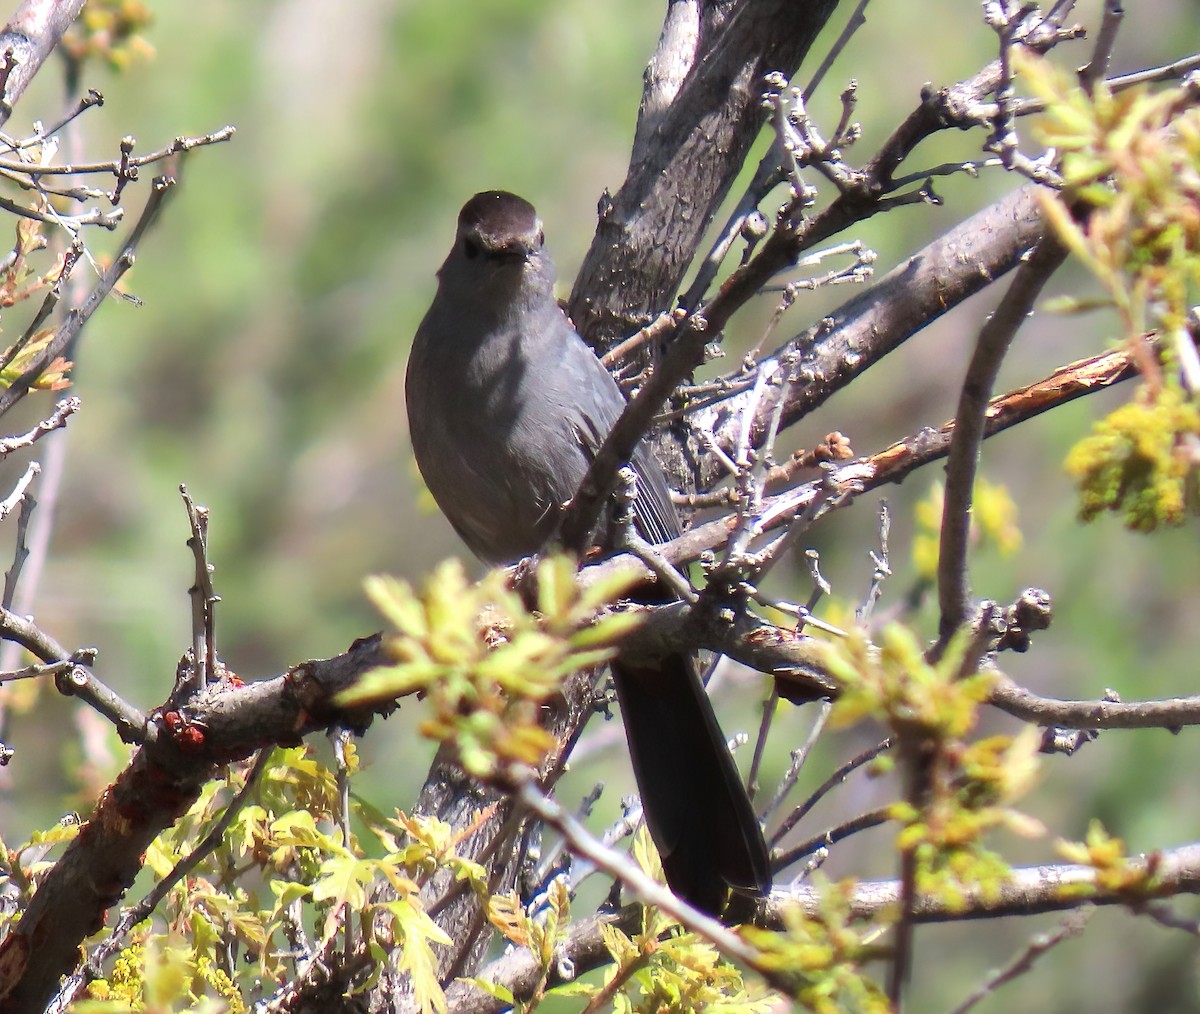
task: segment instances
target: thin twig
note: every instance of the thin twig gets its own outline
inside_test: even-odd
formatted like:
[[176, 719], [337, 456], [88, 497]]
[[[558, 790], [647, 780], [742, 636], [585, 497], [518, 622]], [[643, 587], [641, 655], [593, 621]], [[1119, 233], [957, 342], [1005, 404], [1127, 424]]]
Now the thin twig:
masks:
[[180, 485], [179, 490], [187, 512], [191, 533], [187, 545], [192, 551], [194, 563], [194, 581], [189, 590], [192, 606], [192, 638], [197, 690], [219, 677], [219, 661], [215, 641], [215, 606], [220, 600], [214, 589], [212, 578], [213, 568], [207, 558], [209, 509], [192, 501], [185, 485]]
[[[795, 784], [815, 744], [824, 730], [833, 707], [829, 701], [823, 701], [803, 745], [792, 752], [789, 765], [776, 791], [775, 795], [759, 815], [760, 821], [766, 824], [779, 809]], [[777, 843], [781, 835], [777, 832], [770, 837], [770, 844]]]
[[1097, 34], [1092, 57], [1088, 64], [1079, 71], [1079, 80], [1085, 91], [1092, 93], [1096, 83], [1107, 75], [1118, 34], [1125, 12], [1121, 0], [1105, 0], [1101, 24]]
[[988, 407], [999, 368], [1020, 326], [1027, 320], [1033, 305], [1049, 278], [1066, 258], [1066, 248], [1048, 233], [1021, 265], [1003, 299], [981, 328], [963, 384], [946, 466], [946, 482], [938, 561], [938, 590], [941, 615], [938, 641], [933, 651], [934, 658], [944, 650], [954, 632], [962, 625], [969, 611], [969, 592], [967, 556], [972, 500], [981, 444], [985, 435]]
[[860, 0], [847, 23], [818, 67], [803, 94], [803, 100], [807, 104], [829, 70], [848, 44], [857, 30], [866, 24], [865, 10], [871, 0]]
[[94, 286], [82, 305], [71, 310], [42, 350], [34, 358], [25, 372], [0, 394], [0, 416], [5, 413], [26, 394], [35, 380], [45, 371], [46, 367], [64, 352], [134, 262], [136, 249], [146, 232], [156, 219], [173, 187], [173, 180], [161, 176], [155, 181], [143, 212], [127, 238], [122, 249]]
[[582, 856], [630, 889], [638, 899], [647, 904], [653, 904], [690, 931], [698, 934], [729, 956], [753, 965], [758, 953], [717, 920], [697, 911], [656, 882], [630, 861], [603, 845], [580, 823], [556, 802], [541, 791], [531, 779], [519, 784], [516, 794], [519, 803], [561, 834], [575, 853]]
[[891, 807], [880, 807], [836, 826], [795, 846], [773, 853], [772, 866], [778, 869], [784, 869], [798, 860], [811, 855], [821, 848], [827, 848], [858, 833], [886, 823], [893, 818]]
[[[165, 160], [173, 155], [190, 151], [194, 148], [229, 141], [237, 131], [234, 126], [228, 125], [205, 135], [176, 137], [170, 144], [149, 154], [129, 157], [124, 163], [126, 168], [138, 168]], [[60, 165], [46, 165], [0, 160], [0, 168], [13, 172], [38, 177], [50, 175], [76, 175], [102, 173], [117, 175], [122, 169], [122, 159], [88, 163], [71, 163]]]
[[68, 671], [78, 663], [70, 659], [66, 659], [58, 662], [42, 664], [32, 664], [17, 670], [0, 672], [0, 684], [3, 684], [20, 680], [48, 676], [56, 677]]
[[1115, 729], [1156, 728], [1169, 730], [1200, 725], [1200, 695], [1130, 702], [1108, 699], [1078, 700], [1062, 700], [1041, 696], [1021, 686], [999, 671], [991, 670], [993, 681], [988, 700], [993, 706], [1023, 721], [1042, 727], [1058, 727], [1078, 729]]
[[81, 409], [83, 403], [79, 397], [71, 396], [60, 401], [51, 415], [37, 424], [34, 428], [22, 435], [0, 439], [0, 459], [17, 450], [30, 447], [45, 434], [65, 426], [69, 417]]
[[24, 499], [28, 488], [40, 472], [42, 466], [37, 462], [30, 462], [10, 495], [0, 502], [0, 521], [4, 520]]
[[793, 811], [770, 837], [770, 844], [776, 845], [812, 810], [815, 805], [831, 791], [846, 780], [855, 771], [891, 748], [893, 742], [891, 738], [886, 738], [874, 746], [862, 752], [844, 763], [829, 776], [810, 796], [807, 800]]
[[1049, 933], [1039, 933], [1033, 936], [1028, 945], [1005, 966], [990, 973], [982, 984], [958, 1006], [953, 1009], [952, 1014], [965, 1014], [981, 1001], [992, 994], [1003, 985], [1030, 971], [1037, 960], [1065, 940], [1080, 934], [1095, 911], [1095, 907], [1087, 906], [1067, 915], [1055, 930]]

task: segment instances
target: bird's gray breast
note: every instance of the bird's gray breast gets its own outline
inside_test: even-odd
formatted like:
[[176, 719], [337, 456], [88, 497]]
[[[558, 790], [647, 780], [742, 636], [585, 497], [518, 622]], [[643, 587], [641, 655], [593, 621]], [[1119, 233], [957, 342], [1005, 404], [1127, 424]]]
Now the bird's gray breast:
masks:
[[586, 471], [587, 459], [573, 426], [579, 410], [571, 384], [564, 384], [558, 365], [535, 356], [520, 331], [499, 328], [485, 340], [465, 349], [446, 341], [426, 342], [419, 331], [410, 365], [407, 391], [414, 449], [422, 475], [440, 508], [475, 554], [490, 562], [509, 562], [540, 550], [555, 531], [561, 504], [571, 497]]

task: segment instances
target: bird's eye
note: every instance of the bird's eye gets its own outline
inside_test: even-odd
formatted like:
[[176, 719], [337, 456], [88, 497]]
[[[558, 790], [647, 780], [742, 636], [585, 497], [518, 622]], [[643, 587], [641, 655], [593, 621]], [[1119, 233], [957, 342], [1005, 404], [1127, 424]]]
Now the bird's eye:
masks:
[[467, 259], [473, 259], [477, 257], [481, 251], [478, 242], [469, 236], [463, 236], [463, 253]]
[[544, 245], [544, 231], [539, 230], [537, 237], [537, 245], [540, 247]]

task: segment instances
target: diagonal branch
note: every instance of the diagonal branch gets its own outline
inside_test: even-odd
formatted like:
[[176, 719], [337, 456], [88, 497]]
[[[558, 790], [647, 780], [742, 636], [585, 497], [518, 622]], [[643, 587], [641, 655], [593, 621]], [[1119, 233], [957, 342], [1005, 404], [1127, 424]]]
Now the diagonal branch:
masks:
[[[774, 384], [769, 384], [755, 413], [752, 436], [755, 446], [760, 446], [777, 411], [781, 428], [794, 424], [904, 343], [909, 338], [1016, 266], [1023, 254], [1037, 243], [1044, 231], [1035, 185], [1027, 185], [1014, 191], [942, 235], [892, 269], [874, 285], [860, 293], [783, 345], [761, 367], [773, 371]], [[715, 431], [722, 449], [732, 446], [735, 421], [749, 405], [749, 392], [742, 392], [692, 414], [698, 427]], [[721, 476], [716, 461], [705, 460], [699, 486], [706, 489]]]
[[973, 491], [989, 402], [1000, 367], [1019, 328], [1027, 319], [1046, 282], [1066, 258], [1067, 250], [1057, 239], [1047, 233], [1017, 272], [1007, 293], [981, 328], [963, 383], [946, 465], [947, 479], [940, 537], [938, 572], [938, 587], [940, 610], [940, 636], [933, 653], [939, 654], [965, 620], [970, 607], [967, 568], [967, 553]]
[[[581, 333], [596, 347], [605, 348], [647, 322], [647, 315], [666, 305], [675, 293], [703, 235], [737, 175], [766, 117], [758, 99], [764, 74], [774, 71], [790, 76], [800, 64], [836, 6], [836, 0], [743, 0], [733, 5], [704, 4], [700, 21], [678, 1], [670, 5], [659, 52], [647, 76], [641, 119], [626, 180], [616, 194], [602, 201], [597, 231], [575, 283], [569, 303], [570, 314]], [[670, 76], [663, 73], [663, 47], [671, 52], [675, 68]], [[676, 80], [683, 65], [689, 68], [681, 84]], [[719, 8], [733, 12], [721, 22]]]
[[6, 412], [27, 393], [33, 383], [56, 358], [63, 355], [87, 322], [108, 296], [121, 278], [133, 265], [137, 247], [147, 231], [157, 218], [168, 196], [174, 190], [174, 179], [163, 176], [155, 180], [143, 211], [118, 254], [96, 283], [81, 306], [71, 309], [46, 345], [31, 361], [24, 373], [0, 393], [0, 416]]
[[0, 32], [0, 56], [7, 71], [3, 77], [3, 85], [0, 89], [0, 127], [6, 123], [17, 101], [84, 6], [85, 0], [26, 0]]

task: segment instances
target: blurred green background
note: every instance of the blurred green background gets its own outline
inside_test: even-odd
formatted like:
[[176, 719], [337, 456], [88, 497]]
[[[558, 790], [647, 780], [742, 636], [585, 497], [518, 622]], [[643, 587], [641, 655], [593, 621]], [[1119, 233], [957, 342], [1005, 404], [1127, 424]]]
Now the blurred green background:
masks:
[[[108, 100], [81, 120], [75, 145], [90, 158], [114, 157], [119, 137], [134, 134], [138, 152], [234, 123], [236, 139], [187, 157], [180, 189], [125, 282], [145, 305], [110, 301], [87, 330], [74, 377], [85, 408], [65, 433], [66, 470], [56, 504], [41, 507], [38, 522], [52, 521], [51, 550], [32, 605], [38, 621], [64, 645], [99, 647], [98, 672], [141, 708], [161, 703], [189, 637], [191, 567], [179, 482], [210, 508], [222, 656], [246, 680], [274, 674], [305, 658], [332, 655], [379, 625], [360, 593], [363, 575], [385, 570], [417, 581], [436, 561], [463, 549], [422, 499], [408, 449], [402, 391], [405, 357], [464, 199], [482, 188], [510, 188], [536, 202], [566, 292], [594, 229], [597, 198], [622, 182], [645, 67], [664, 11], [641, 0], [464, 0], [458, 4], [401, 0], [151, 3], [155, 55], [118, 76], [92, 64], [82, 79]], [[1070, 445], [1123, 391], [1062, 409], [987, 444], [982, 472], [1009, 487], [1020, 508], [1025, 544], [1012, 558], [979, 557], [974, 591], [1005, 602], [1029, 584], [1056, 596], [1055, 624], [1027, 657], [1004, 659], [1014, 677], [1049, 695], [1097, 697], [1113, 686], [1127, 699], [1194, 692], [1198, 596], [1196, 527], [1144, 539], [1108, 520], [1080, 529], [1061, 462]], [[997, 843], [1024, 862], [1053, 861], [1052, 836], [1081, 837], [1094, 815], [1136, 851], [1198, 839], [1197, 734], [1107, 733], [1074, 758], [1052, 757], [1027, 808], [1051, 827], [1046, 841]], [[995, 50], [975, 3], [908, 4], [878, 0], [811, 107], [828, 132], [837, 120], [839, 91], [855, 77], [865, 138], [848, 154], [862, 162], [914, 104], [923, 82], [950, 83], [975, 71]], [[1114, 910], [980, 1010], [1198, 1010], [1195, 941]], [[970, 341], [997, 294], [988, 292], [949, 315], [795, 429], [795, 446], [840, 428], [863, 453], [952, 416]], [[18, 750], [0, 801], [0, 831], [10, 846], [73, 807], [85, 809], [126, 753], [99, 721], [49, 694], [11, 720], [5, 739]], [[922, 930], [912, 1010], [943, 1009], [1052, 918]], [[939, 183], [946, 206], [903, 208], [854, 231], [880, 253], [879, 273], [1013, 184], [994, 175]], [[383, 809], [411, 804], [431, 750], [415, 736], [418, 707], [409, 703], [366, 736], [360, 791]], [[1000, 382], [1014, 387], [1103, 348], [1112, 320], [1041, 317], [1022, 334]], [[869, 586], [877, 497], [867, 497], [810, 532], [837, 595], [857, 601]], [[1117, 71], [1183, 56], [1200, 42], [1200, 21], [1191, 0], [1160, 0], [1129, 10]], [[912, 582], [913, 505], [942, 473], [935, 466], [884, 492], [893, 506], [892, 577], [879, 609], [897, 607]], [[612, 818], [631, 781], [611, 722], [561, 791], [568, 805], [600, 777], [610, 783], [598, 819]], [[808, 818], [805, 835], [892, 797], [891, 785], [856, 779]], [[832, 875], [890, 876], [887, 831], [846, 844], [826, 866]], [[734, 673], [719, 705], [727, 731], [756, 728], [762, 681]], [[61, 108], [61, 85], [48, 65], [8, 127], [18, 134]], [[792, 708], [780, 715], [764, 780], [769, 792], [812, 718]], [[800, 794], [868, 740], [868, 733], [826, 736], [801, 781]], [[978, 155], [982, 134], [953, 134], [917, 151], [910, 169]], [[782, 340], [849, 294], [840, 289], [802, 297], [777, 334]], [[756, 341], [772, 307], [765, 299], [733, 322], [731, 344]], [[803, 599], [808, 583], [800, 566], [777, 589]], [[1055, 281], [1054, 293], [1089, 286], [1073, 267]], [[10, 337], [21, 332], [19, 306], [3, 324]], [[1085, 48], [1062, 54], [1065, 66], [1086, 62]], [[26, 414], [32, 421], [51, 403], [43, 394]], [[931, 631], [935, 615], [928, 606], [917, 621]], [[1097, 2], [1078, 15], [1094, 26]], [[129, 190], [130, 219], [143, 197]]]

